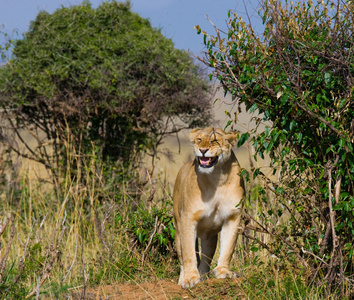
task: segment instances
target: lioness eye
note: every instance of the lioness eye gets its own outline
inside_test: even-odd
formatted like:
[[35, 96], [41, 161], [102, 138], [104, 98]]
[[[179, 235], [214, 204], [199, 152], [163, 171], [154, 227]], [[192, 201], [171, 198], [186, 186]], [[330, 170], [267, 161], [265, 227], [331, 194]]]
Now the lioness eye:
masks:
[[201, 140], [201, 138], [197, 138], [197, 142], [200, 142]]

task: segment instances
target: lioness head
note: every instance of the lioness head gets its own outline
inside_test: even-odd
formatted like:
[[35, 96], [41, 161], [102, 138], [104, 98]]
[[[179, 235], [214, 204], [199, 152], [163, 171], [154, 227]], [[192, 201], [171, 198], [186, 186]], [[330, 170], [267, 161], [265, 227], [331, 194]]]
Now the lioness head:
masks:
[[190, 140], [194, 147], [194, 153], [197, 161], [199, 165], [199, 170], [204, 173], [209, 173], [213, 171], [218, 165], [221, 165], [230, 158], [232, 147], [235, 143], [237, 136], [237, 132], [230, 132], [226, 133], [219, 128], [208, 127], [203, 129], [197, 128], [192, 130], [190, 134]]

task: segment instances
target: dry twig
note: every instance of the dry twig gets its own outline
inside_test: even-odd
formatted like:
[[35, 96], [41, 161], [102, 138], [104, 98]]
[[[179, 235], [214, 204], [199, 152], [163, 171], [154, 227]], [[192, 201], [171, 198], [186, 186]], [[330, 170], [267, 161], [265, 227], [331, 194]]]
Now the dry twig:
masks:
[[146, 252], [148, 251], [151, 245], [153, 238], [155, 235], [157, 231], [158, 223], [157, 225], [158, 221], [158, 216], [156, 216], [154, 228], [154, 230], [150, 237], [148, 244], [145, 249], [142, 255], [142, 264], [144, 264], [144, 260]]
[[[15, 235], [15, 223], [12, 217], [10, 216], [9, 220], [12, 219], [12, 225], [11, 230], [9, 243], [8, 243], [5, 254], [0, 263], [0, 283], [2, 280], [3, 273], [5, 269], [5, 268], [9, 253], [13, 240], [13, 239]], [[8, 223], [7, 221], [6, 226]]]

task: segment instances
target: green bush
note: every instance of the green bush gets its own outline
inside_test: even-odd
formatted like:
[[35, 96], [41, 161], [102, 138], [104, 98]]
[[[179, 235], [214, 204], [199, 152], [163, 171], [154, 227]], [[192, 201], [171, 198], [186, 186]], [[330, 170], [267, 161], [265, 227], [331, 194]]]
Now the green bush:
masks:
[[274, 172], [279, 174], [280, 182], [273, 182], [264, 176], [260, 169], [254, 169], [254, 179], [258, 174], [274, 194], [276, 201], [265, 200], [259, 217], [263, 220], [261, 226], [272, 237], [273, 244], [268, 244], [268, 249], [293, 263], [310, 271], [309, 282], [326, 285], [328, 292], [338, 289], [343, 296], [346, 286], [352, 288], [349, 278], [354, 274], [353, 252], [354, 236], [354, 157], [353, 152], [354, 130], [353, 122], [354, 114], [353, 87], [354, 68], [353, 43], [352, 35], [354, 6], [353, 2], [320, 2], [304, 1], [297, 2], [265, 1], [260, 13], [264, 26], [263, 36], [259, 36], [254, 29], [235, 13], [229, 12], [229, 30], [224, 38], [218, 30], [216, 36], [209, 36], [204, 32], [204, 39], [207, 50], [207, 58], [203, 62], [213, 68], [224, 89], [229, 92], [252, 113], [258, 110], [261, 114], [256, 119], [257, 125], [267, 122], [261, 133], [255, 131], [241, 134], [240, 145], [250, 138], [256, 151], [255, 160], [270, 155]]
[[[42, 10], [31, 24], [29, 31], [24, 34], [23, 38], [15, 41], [12, 58], [0, 68], [0, 106], [4, 109], [3, 115], [16, 130], [23, 128], [30, 129], [38, 143], [37, 147], [30, 147], [27, 155], [53, 169], [58, 162], [58, 155], [65, 159], [68, 154], [65, 149], [68, 143], [74, 145], [77, 153], [90, 154], [93, 145], [101, 150], [95, 155], [128, 161], [141, 151], [154, 150], [161, 137], [168, 133], [180, 130], [180, 123], [169, 126], [171, 119], [177, 117], [190, 126], [201, 124], [208, 120], [209, 112], [209, 88], [199, 69], [193, 62], [188, 53], [174, 48], [172, 41], [164, 37], [159, 29], [152, 28], [149, 21], [132, 12], [129, 2], [108, 1], [101, 4], [97, 9], [93, 9], [89, 2], [68, 8], [64, 7], [50, 14]], [[53, 151], [46, 150], [49, 144]]]

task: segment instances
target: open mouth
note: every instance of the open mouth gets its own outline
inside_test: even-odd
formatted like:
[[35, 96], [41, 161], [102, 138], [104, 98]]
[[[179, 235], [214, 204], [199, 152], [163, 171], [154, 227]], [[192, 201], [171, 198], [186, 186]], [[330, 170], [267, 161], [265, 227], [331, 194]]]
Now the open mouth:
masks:
[[200, 166], [204, 168], [209, 168], [213, 167], [216, 163], [218, 159], [218, 156], [214, 156], [216, 157], [198, 157], [198, 161]]

